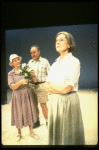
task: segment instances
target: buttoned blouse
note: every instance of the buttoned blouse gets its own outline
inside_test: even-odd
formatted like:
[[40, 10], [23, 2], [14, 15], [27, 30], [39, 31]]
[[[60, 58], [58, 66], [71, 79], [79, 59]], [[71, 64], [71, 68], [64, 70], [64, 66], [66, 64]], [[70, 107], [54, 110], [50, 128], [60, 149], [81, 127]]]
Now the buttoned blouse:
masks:
[[21, 80], [24, 79], [24, 76], [20, 76], [18, 72], [16, 72], [14, 68], [8, 73], [8, 84], [10, 88], [11, 88], [13, 84], [15, 84]]
[[70, 81], [68, 84], [73, 86], [71, 91], [77, 91], [78, 89], [78, 84], [80, 73], [80, 63], [79, 59], [78, 59], [71, 54], [73, 53], [71, 53], [67, 54], [63, 59], [62, 57], [61, 61], [59, 56], [54, 63], [52, 65], [46, 81], [47, 82], [53, 82], [61, 84], [63, 83], [65, 78], [67, 77], [71, 80]]
[[50, 69], [50, 65], [47, 59], [43, 58], [40, 56], [40, 58], [36, 61], [35, 62], [32, 58], [28, 63], [29, 67], [31, 67], [35, 72], [36, 78], [37, 76], [37, 81], [40, 82], [45, 82], [48, 75]]

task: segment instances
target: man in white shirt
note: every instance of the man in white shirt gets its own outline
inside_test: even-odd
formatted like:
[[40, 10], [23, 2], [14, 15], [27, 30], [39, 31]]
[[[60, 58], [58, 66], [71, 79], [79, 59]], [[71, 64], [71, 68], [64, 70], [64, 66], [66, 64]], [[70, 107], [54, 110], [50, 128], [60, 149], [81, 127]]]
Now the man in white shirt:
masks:
[[46, 103], [48, 100], [48, 94], [45, 90], [43, 86], [45, 81], [46, 81], [47, 76], [50, 69], [50, 65], [47, 59], [41, 57], [40, 54], [40, 50], [38, 46], [36, 45], [35, 45], [31, 47], [30, 51], [32, 59], [30, 60], [28, 64], [29, 64], [29, 68], [30, 67], [34, 70], [36, 78], [37, 78], [37, 82], [33, 84], [30, 85], [33, 89], [35, 92], [37, 96], [38, 102], [36, 102], [36, 106], [38, 118], [38, 121], [34, 124], [33, 128], [35, 128], [39, 126], [40, 126], [39, 115], [38, 103], [40, 103], [41, 109], [42, 107], [42, 112], [44, 116], [44, 117], [46, 120], [46, 126], [48, 123], [48, 111]]

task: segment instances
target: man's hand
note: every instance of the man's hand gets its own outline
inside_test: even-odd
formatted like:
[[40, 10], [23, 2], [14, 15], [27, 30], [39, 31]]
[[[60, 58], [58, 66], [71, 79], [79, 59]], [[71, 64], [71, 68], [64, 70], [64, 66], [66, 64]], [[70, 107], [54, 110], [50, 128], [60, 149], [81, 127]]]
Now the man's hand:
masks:
[[31, 70], [30, 74], [34, 77], [35, 77], [35, 71], [33, 70]]

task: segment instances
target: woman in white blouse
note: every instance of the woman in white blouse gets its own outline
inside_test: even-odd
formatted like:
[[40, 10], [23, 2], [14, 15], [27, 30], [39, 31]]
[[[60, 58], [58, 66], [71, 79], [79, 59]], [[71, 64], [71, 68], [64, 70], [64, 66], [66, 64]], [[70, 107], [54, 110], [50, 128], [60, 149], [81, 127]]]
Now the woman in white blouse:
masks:
[[52, 65], [46, 81], [45, 87], [46, 89], [49, 93], [49, 115], [48, 120], [49, 118], [48, 125], [48, 137], [49, 145], [84, 145], [85, 142], [84, 137], [84, 131], [82, 118], [80, 106], [79, 98], [76, 92], [78, 89], [78, 82], [80, 74], [80, 62], [77, 58], [73, 56], [71, 52], [75, 51], [75, 44], [73, 36], [70, 33], [62, 31], [64, 32], [59, 32], [56, 36], [56, 51], [60, 52], [60, 57], [56, 59], [56, 60]]

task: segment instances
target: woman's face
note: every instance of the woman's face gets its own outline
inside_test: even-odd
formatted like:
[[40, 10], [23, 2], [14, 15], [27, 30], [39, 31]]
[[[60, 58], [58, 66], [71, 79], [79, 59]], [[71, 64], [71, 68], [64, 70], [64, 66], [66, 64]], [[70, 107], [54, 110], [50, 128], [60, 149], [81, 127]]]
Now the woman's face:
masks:
[[21, 62], [21, 58], [19, 57], [15, 58], [12, 60], [12, 66], [16, 67], [20, 67]]
[[66, 52], [64, 51], [68, 50], [69, 46], [70, 47], [66, 38], [64, 34], [61, 34], [57, 36], [56, 41], [56, 51], [58, 51], [59, 53]]

